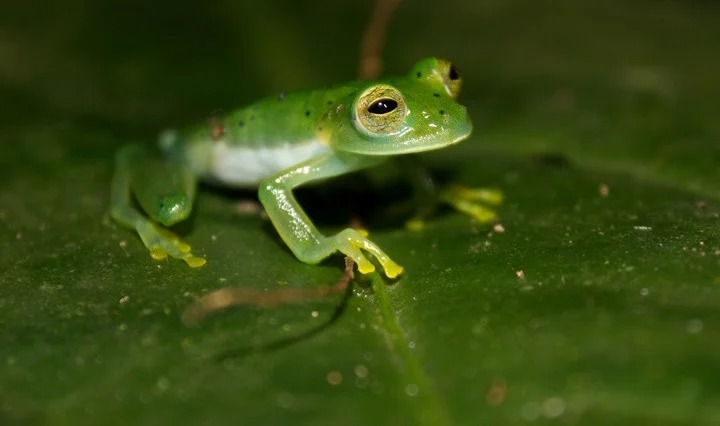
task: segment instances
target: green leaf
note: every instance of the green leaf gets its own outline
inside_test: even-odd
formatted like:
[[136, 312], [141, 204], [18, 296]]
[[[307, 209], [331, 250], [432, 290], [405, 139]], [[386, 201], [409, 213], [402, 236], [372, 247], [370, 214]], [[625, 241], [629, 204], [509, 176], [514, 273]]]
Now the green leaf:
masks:
[[136, 236], [107, 219], [108, 193], [114, 151], [129, 141], [152, 141], [157, 130], [239, 106], [270, 93], [351, 79], [357, 66], [357, 44], [370, 11], [367, 4], [320, 3], [180, 5], [166, 2], [116, 4], [68, 2], [42, 16], [38, 4], [15, 2], [3, 16], [0, 53], [0, 230], [0, 424], [425, 424], [429, 425], [554, 423], [577, 424], [716, 424], [720, 422], [720, 129], [717, 118], [720, 68], [720, 8], [713, 2], [556, 2], [551, 5], [525, 1], [403, 3], [391, 25], [385, 58], [388, 71], [402, 72], [419, 57], [432, 54], [454, 59], [466, 80], [462, 99], [472, 113], [476, 132], [460, 146], [422, 156], [436, 173], [467, 185], [502, 188], [506, 201], [499, 209], [501, 226], [479, 225], [452, 211], [443, 211], [419, 232], [405, 231], [401, 218], [391, 216], [402, 186], [378, 187], [355, 177], [300, 191], [299, 197], [322, 229], [332, 233], [359, 216], [377, 243], [407, 269], [396, 283], [373, 276], [357, 279], [350, 295], [268, 309], [245, 307], [215, 313], [194, 329], [180, 323], [182, 309], [202, 294], [226, 286], [273, 290], [335, 282], [343, 272], [340, 255], [316, 266], [298, 263], [261, 216], [244, 208], [256, 195], [204, 187], [191, 221], [178, 229], [209, 264], [193, 271], [180, 261], [153, 262]]

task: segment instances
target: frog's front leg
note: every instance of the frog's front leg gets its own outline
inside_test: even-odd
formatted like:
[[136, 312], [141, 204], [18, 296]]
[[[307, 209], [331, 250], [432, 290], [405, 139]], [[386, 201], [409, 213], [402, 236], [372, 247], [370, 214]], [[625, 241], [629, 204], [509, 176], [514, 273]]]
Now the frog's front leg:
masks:
[[364, 251], [376, 258], [389, 278], [394, 278], [402, 273], [403, 268], [390, 259], [377, 245], [367, 239], [363, 232], [348, 228], [332, 236], [326, 237], [317, 230], [293, 196], [292, 189], [307, 182], [343, 174], [375, 164], [381, 160], [369, 157], [349, 157], [341, 158], [331, 153], [307, 161], [292, 167], [266, 179], [261, 184], [259, 190], [259, 198], [267, 213], [281, 237], [298, 259], [304, 262], [314, 264], [338, 251], [350, 257], [356, 262], [361, 273], [366, 274], [374, 271], [375, 267], [365, 256]]
[[504, 196], [500, 190], [492, 188], [473, 188], [458, 184], [453, 184], [442, 189], [439, 193], [439, 198], [459, 211], [472, 217], [481, 223], [487, 223], [496, 219], [497, 215], [495, 211], [485, 205], [496, 206], [502, 203]]
[[490, 206], [497, 206], [503, 202], [503, 194], [500, 190], [491, 188], [473, 188], [458, 184], [453, 184], [446, 186], [438, 187], [427, 169], [420, 163], [418, 158], [410, 156], [398, 159], [414, 187], [414, 196], [418, 209], [413, 217], [407, 221], [407, 227], [412, 230], [417, 230], [422, 228], [427, 217], [431, 216], [438, 204], [446, 204], [458, 211], [470, 216], [481, 223], [491, 222], [497, 218], [497, 214]]
[[[136, 230], [144, 244], [150, 251], [151, 256], [156, 259], [163, 259], [169, 256], [184, 260], [190, 267], [198, 267], [204, 265], [206, 259], [192, 255], [190, 246], [159, 224], [169, 226], [187, 218], [191, 210], [195, 192], [196, 178], [186, 166], [177, 161], [164, 161], [152, 156], [145, 147], [137, 145], [128, 145], [120, 150], [116, 157], [116, 168], [111, 190], [111, 217], [120, 224]], [[133, 196], [149, 218], [140, 213], [133, 205]]]

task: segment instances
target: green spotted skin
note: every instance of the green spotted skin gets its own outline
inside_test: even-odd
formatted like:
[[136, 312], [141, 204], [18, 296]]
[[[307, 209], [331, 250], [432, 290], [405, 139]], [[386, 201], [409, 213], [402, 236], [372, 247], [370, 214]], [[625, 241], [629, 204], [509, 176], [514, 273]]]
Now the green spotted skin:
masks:
[[350, 85], [326, 89], [292, 93], [287, 95], [283, 93], [276, 96], [262, 100], [246, 108], [237, 111], [229, 115], [225, 120], [228, 137], [233, 143], [242, 144], [249, 146], [273, 146], [295, 141], [302, 141], [314, 138], [323, 131], [322, 126], [325, 119], [332, 111], [345, 102], [349, 96], [358, 90], [359, 85]]
[[[295, 199], [291, 191], [297, 186], [377, 165], [389, 157], [441, 148], [454, 144], [468, 137], [472, 127], [465, 108], [456, 101], [461, 87], [461, 78], [450, 61], [428, 58], [417, 63], [406, 76], [371, 82], [359, 81], [326, 88], [278, 95], [261, 100], [251, 105], [184, 130], [164, 132], [159, 141], [161, 156], [155, 157], [141, 146], [128, 146], [118, 153], [112, 191], [112, 215], [118, 223], [136, 230], [154, 258], [170, 256], [185, 260], [191, 266], [200, 266], [205, 260], [191, 254], [190, 247], [161, 227], [185, 219], [191, 211], [197, 181], [204, 179], [228, 185], [257, 187], [259, 198], [279, 234], [298, 259], [308, 263], [316, 263], [338, 251], [354, 259], [361, 273], [370, 273], [376, 268], [366, 255], [378, 261], [387, 276], [393, 278], [402, 273], [402, 269], [360, 231], [348, 228], [333, 236], [325, 236], [317, 230]], [[131, 202], [134, 197], [144, 212], [137, 211]]]

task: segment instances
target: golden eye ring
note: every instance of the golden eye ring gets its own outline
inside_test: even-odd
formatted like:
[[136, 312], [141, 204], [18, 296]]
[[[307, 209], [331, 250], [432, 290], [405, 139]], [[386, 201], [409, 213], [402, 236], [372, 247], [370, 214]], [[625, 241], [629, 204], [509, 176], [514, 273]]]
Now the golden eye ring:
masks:
[[361, 132], [367, 135], [389, 135], [396, 131], [403, 125], [408, 112], [406, 103], [400, 91], [393, 87], [388, 85], [377, 85], [366, 89], [357, 99], [355, 109], [355, 127]]

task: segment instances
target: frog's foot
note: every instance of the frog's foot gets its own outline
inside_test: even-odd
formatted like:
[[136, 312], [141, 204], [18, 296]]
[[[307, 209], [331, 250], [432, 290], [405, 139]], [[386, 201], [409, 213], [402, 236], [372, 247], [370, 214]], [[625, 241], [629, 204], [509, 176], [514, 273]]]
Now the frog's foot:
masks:
[[203, 266], [206, 262], [205, 258], [194, 256], [191, 252], [191, 247], [182, 241], [174, 234], [167, 230], [148, 221], [143, 221], [136, 226], [137, 231], [146, 247], [149, 249], [151, 257], [157, 260], [165, 259], [168, 255], [174, 258], [183, 260], [191, 267], [198, 267]]
[[470, 216], [481, 223], [489, 223], [497, 218], [496, 212], [486, 206], [488, 205], [495, 206], [501, 204], [503, 200], [503, 194], [500, 190], [485, 188], [471, 188], [460, 185], [451, 185], [440, 192], [439, 197], [441, 201], [447, 203], [457, 210]]
[[364, 274], [372, 273], [375, 269], [375, 265], [367, 259], [363, 253], [364, 250], [375, 257], [382, 267], [387, 277], [392, 279], [397, 277], [403, 272], [403, 268], [391, 259], [374, 243], [367, 239], [367, 232], [363, 230], [346, 229], [336, 234], [333, 238], [335, 247], [339, 251], [353, 259], [358, 266], [358, 271]]
[[424, 228], [426, 219], [432, 215], [436, 211], [436, 202], [431, 204], [423, 207], [417, 211], [414, 216], [405, 222], [405, 226], [407, 230], [414, 231], [419, 231]]
[[459, 211], [472, 217], [480, 223], [486, 223], [491, 222], [497, 218], [497, 213], [486, 205], [494, 206], [501, 204], [503, 200], [503, 194], [500, 190], [484, 188], [471, 188], [461, 185], [452, 185], [441, 190], [437, 193], [434, 201], [423, 207], [410, 219], [405, 224], [406, 228], [411, 231], [418, 231], [424, 228], [426, 219], [433, 214], [438, 204], [442, 203], [447, 204]]

